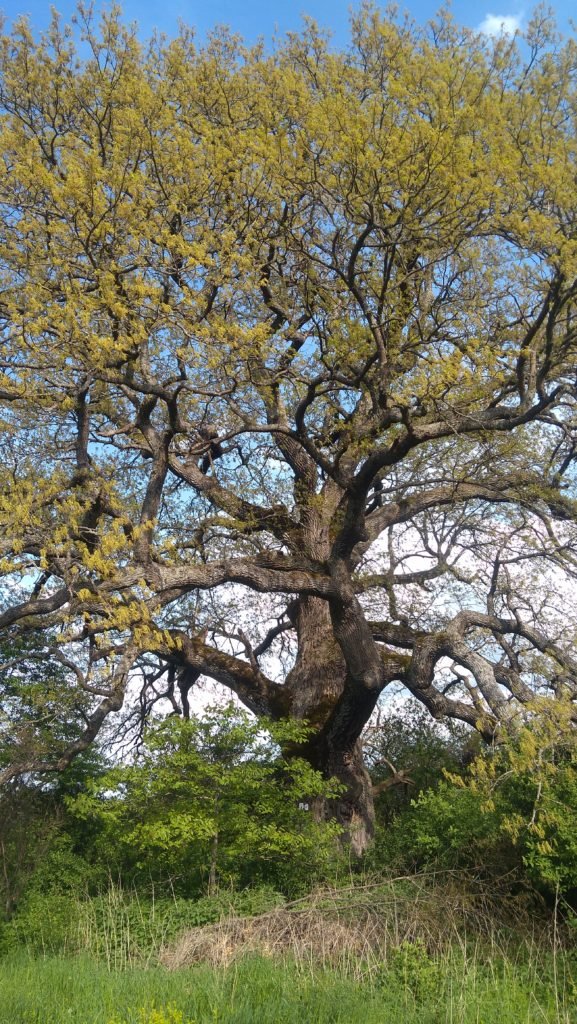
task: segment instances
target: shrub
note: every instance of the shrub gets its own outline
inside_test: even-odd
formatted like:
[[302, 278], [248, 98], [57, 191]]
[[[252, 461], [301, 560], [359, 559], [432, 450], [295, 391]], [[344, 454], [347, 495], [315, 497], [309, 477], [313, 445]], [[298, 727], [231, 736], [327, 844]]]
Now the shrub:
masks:
[[270, 725], [270, 734], [263, 732], [263, 726], [235, 707], [211, 709], [200, 722], [172, 718], [148, 732], [142, 758], [138, 763], [113, 770], [68, 802], [72, 814], [87, 822], [98, 822], [99, 830], [94, 853], [107, 862], [126, 880], [173, 878], [177, 892], [187, 896], [220, 886], [240, 888], [266, 883], [293, 893], [327, 871], [335, 854], [335, 838], [340, 831], [335, 822], [318, 821], [298, 804], [310, 806], [315, 798], [334, 796], [341, 788], [312, 769], [307, 762], [294, 756], [289, 761], [280, 756], [278, 742], [298, 743], [305, 740], [308, 729], [300, 723]]
[[464, 776], [449, 775], [436, 789], [423, 792], [389, 828], [378, 836], [374, 859], [406, 869], [434, 864], [447, 868], [466, 868], [487, 876], [512, 871], [544, 893], [573, 894], [577, 889], [577, 739], [567, 708], [565, 715], [547, 705], [544, 712], [542, 706], [509, 736], [504, 736], [499, 746], [478, 756]]

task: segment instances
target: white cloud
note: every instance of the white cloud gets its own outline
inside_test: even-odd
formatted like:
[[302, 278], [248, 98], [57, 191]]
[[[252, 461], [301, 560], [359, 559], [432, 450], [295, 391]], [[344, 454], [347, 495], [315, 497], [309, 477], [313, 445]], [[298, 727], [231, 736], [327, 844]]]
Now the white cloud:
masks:
[[522, 15], [497, 15], [488, 13], [478, 27], [478, 30], [488, 36], [512, 35], [521, 28]]

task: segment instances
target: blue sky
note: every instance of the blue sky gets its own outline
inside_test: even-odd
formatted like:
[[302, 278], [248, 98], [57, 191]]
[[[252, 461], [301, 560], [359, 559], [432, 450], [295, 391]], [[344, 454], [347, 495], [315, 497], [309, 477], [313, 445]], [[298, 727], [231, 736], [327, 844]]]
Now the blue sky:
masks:
[[[147, 0], [124, 0], [122, 6], [126, 20], [139, 22], [142, 36], [148, 36], [155, 27], [172, 36], [177, 30], [179, 19], [195, 27], [201, 39], [215, 24], [226, 24], [252, 42], [261, 35], [268, 41], [275, 34], [300, 28], [302, 14], [308, 14], [333, 32], [335, 43], [342, 44], [346, 41], [350, 4], [349, 0], [297, 0], [288, 4], [277, 0], [183, 0], [160, 0], [160, 3]], [[455, 0], [452, 6], [453, 14], [460, 23], [477, 28], [483, 23], [490, 29], [496, 29], [502, 23], [509, 27], [526, 22], [534, 5], [512, 0], [480, 0], [476, 3]], [[0, 0], [0, 7], [10, 21], [19, 14], [28, 14], [35, 29], [44, 27], [49, 17], [50, 0]], [[432, 17], [441, 5], [441, 0], [411, 0], [399, 3], [400, 10], [408, 10], [418, 22], [423, 22]], [[574, 10], [574, 0], [558, 0], [552, 4], [561, 30], [568, 31], [568, 22]], [[66, 19], [75, 9], [75, 0], [54, 0], [54, 5]], [[102, 5], [101, 0], [94, 4], [98, 10]]]

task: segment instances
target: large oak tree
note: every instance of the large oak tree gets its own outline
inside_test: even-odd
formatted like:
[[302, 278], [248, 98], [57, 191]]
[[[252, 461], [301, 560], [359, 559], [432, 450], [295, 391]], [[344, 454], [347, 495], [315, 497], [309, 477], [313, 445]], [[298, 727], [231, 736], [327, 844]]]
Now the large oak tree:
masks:
[[145, 713], [158, 702], [189, 716], [192, 686], [202, 674], [232, 690], [256, 715], [308, 719], [313, 731], [304, 756], [347, 788], [335, 809], [358, 851], [364, 849], [372, 828], [372, 798], [359, 738], [385, 686], [400, 682], [436, 716], [459, 718], [490, 739], [540, 701], [576, 700], [577, 663], [568, 589], [576, 577], [575, 504], [577, 332], [577, 49], [535, 18], [524, 40], [485, 39], [442, 18], [423, 30], [365, 9], [353, 20], [350, 47], [336, 53], [312, 24], [268, 53], [220, 32], [200, 49], [189, 32], [144, 47], [114, 13], [96, 27], [82, 14], [73, 33], [54, 25], [37, 41], [24, 21], [1, 41], [0, 62], [0, 448], [4, 650], [32, 630], [38, 656], [58, 659], [82, 697], [62, 703], [75, 722], [75, 739], [35, 747], [33, 730], [3, 775], [60, 768], [93, 741], [111, 714]]

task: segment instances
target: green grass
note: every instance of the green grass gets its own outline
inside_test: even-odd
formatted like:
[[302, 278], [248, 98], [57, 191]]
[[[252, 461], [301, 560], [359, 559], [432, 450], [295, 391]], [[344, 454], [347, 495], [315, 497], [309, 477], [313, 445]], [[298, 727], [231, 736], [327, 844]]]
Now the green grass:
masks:
[[157, 967], [109, 971], [104, 964], [83, 958], [54, 959], [9, 958], [0, 963], [0, 1024], [358, 1024], [520, 1024], [570, 1024], [577, 1021], [577, 987], [571, 975], [571, 962], [567, 957], [513, 960], [500, 957], [483, 959], [478, 953], [466, 959], [457, 953], [437, 961], [427, 957], [419, 947], [407, 944], [361, 984], [331, 971], [309, 970], [297, 965], [255, 958], [244, 960], [225, 969], [194, 968], [170, 973]]

